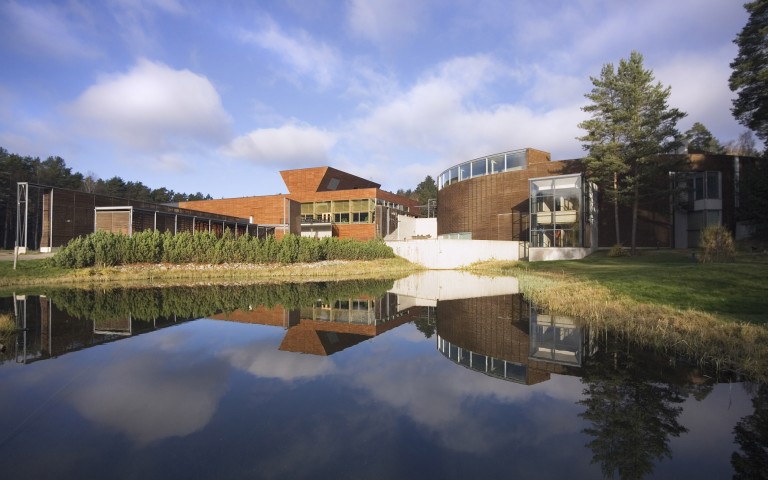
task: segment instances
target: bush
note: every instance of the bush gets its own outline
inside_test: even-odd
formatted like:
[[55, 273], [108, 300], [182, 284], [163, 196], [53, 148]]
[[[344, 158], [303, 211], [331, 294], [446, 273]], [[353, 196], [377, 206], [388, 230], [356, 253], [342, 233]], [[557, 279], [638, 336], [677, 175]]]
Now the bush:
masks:
[[701, 231], [699, 245], [701, 249], [700, 261], [703, 263], [720, 262], [733, 262], [735, 254], [735, 245], [731, 233], [726, 227], [719, 225], [712, 225], [705, 228]]
[[608, 254], [609, 257], [619, 257], [628, 256], [629, 252], [625, 249], [624, 248], [622, 244], [614, 244], [609, 251]]
[[226, 230], [220, 239], [210, 232], [183, 232], [176, 235], [148, 230], [129, 236], [107, 232], [98, 232], [72, 240], [53, 257], [54, 265], [67, 268], [81, 268], [95, 266], [112, 266], [135, 263], [231, 263], [240, 262], [263, 263], [306, 263], [326, 260], [368, 260], [394, 257], [393, 251], [381, 240], [359, 241], [350, 239], [326, 238], [321, 239], [307, 238], [288, 234], [278, 241], [273, 235], [261, 240], [255, 237], [243, 236], [235, 239], [232, 231]]

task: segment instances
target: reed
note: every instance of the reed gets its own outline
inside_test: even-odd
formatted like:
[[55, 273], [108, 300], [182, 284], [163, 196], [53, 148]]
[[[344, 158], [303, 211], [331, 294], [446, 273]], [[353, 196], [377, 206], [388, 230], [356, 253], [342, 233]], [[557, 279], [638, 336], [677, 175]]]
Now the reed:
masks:
[[697, 360], [698, 362], [732, 370], [760, 381], [768, 381], [768, 330], [765, 326], [733, 321], [725, 321], [712, 314], [691, 309], [681, 309], [663, 305], [642, 303], [610, 290], [596, 281], [582, 280], [577, 277], [563, 273], [530, 272], [520, 264], [498, 263], [475, 266], [476, 270], [518, 277], [521, 292], [529, 301], [554, 313], [580, 318], [584, 325], [597, 332], [610, 331], [633, 343]]
[[14, 315], [9, 313], [2, 313], [0, 316], [0, 335], [9, 334], [15, 332], [17, 328]]

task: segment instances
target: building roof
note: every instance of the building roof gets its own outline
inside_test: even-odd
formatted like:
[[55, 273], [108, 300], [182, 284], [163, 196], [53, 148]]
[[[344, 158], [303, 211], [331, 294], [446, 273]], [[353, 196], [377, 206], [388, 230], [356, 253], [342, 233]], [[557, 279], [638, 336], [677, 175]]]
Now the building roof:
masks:
[[280, 173], [288, 189], [291, 194], [300, 193], [318, 192], [372, 188], [379, 189], [381, 185], [372, 181], [326, 166], [327, 167], [316, 167], [281, 171]]

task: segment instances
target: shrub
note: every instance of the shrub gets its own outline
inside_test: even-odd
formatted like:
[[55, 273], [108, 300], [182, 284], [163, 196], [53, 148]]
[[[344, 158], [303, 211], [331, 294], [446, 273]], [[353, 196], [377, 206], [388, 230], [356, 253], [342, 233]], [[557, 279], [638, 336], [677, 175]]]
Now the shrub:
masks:
[[700, 261], [703, 263], [720, 262], [730, 262], [734, 260], [735, 252], [735, 245], [731, 233], [726, 227], [719, 225], [711, 225], [704, 228], [701, 232], [699, 245], [701, 249]]
[[609, 251], [608, 254], [609, 257], [617, 257], [628, 256], [629, 252], [625, 249], [624, 249], [623, 245], [619, 243], [620, 244], [614, 244]]

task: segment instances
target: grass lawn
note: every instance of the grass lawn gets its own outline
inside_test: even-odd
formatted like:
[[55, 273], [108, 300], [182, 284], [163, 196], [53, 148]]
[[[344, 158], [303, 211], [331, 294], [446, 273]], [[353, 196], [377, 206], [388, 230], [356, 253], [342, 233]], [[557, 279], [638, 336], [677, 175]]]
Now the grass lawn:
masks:
[[572, 261], [534, 262], [517, 266], [533, 273], [538, 272], [560, 273], [594, 281], [607, 288], [613, 293], [629, 297], [637, 302], [671, 306], [682, 309], [694, 309], [714, 314], [728, 320], [737, 320], [760, 324], [768, 324], [768, 255], [741, 255], [732, 263], [703, 264], [695, 261], [690, 254], [670, 251], [648, 251], [634, 257], [608, 257], [606, 252], [598, 252], [582, 260]]

